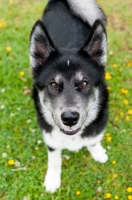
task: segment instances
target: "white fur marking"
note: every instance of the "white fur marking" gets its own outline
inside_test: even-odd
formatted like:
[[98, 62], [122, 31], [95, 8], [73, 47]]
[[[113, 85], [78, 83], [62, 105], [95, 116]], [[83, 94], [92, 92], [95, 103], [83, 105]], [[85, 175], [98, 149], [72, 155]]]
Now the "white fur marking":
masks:
[[56, 150], [52, 152], [48, 151], [48, 168], [45, 179], [44, 184], [45, 187], [47, 192], [49, 192], [53, 193], [60, 187], [61, 183], [61, 165], [62, 161], [61, 156], [61, 152], [60, 150]]
[[106, 65], [107, 57], [106, 58], [107, 46], [107, 42], [105, 33], [103, 33], [103, 38], [102, 45], [101, 49], [103, 50], [103, 54], [100, 59], [100, 63], [104, 65]]
[[76, 78], [77, 79], [81, 81], [82, 81], [83, 77], [82, 73], [81, 72], [80, 70], [79, 72], [77, 72], [75, 76]]
[[59, 83], [62, 78], [61, 74], [57, 74], [55, 77], [56, 84], [57, 83]]
[[95, 20], [100, 19], [105, 25], [105, 21], [104, 19], [105, 17], [103, 13], [99, 7], [99, 6], [95, 0], [68, 0], [68, 2], [70, 6], [74, 13], [81, 17], [84, 21], [88, 22], [91, 26], [94, 24]]
[[35, 50], [35, 37], [39, 35], [43, 35], [43, 34], [42, 30], [40, 26], [37, 26], [34, 31], [31, 37], [30, 46], [30, 62], [31, 68], [33, 68], [34, 69], [36, 65], [36, 59], [31, 56], [34, 54]]
[[101, 142], [98, 143], [94, 146], [89, 146], [87, 147], [90, 153], [94, 160], [100, 162], [101, 163], [105, 163], [108, 159], [108, 155], [107, 157], [106, 151], [102, 146], [100, 143]]
[[69, 67], [70, 62], [68, 59], [67, 64]]
[[40, 92], [39, 90], [39, 94], [38, 92], [41, 106], [41, 111], [43, 115], [46, 120], [50, 125], [55, 126], [55, 123], [52, 116], [51, 109], [52, 109], [50, 105], [50, 103], [46, 102], [48, 103], [44, 104], [44, 91]]
[[84, 129], [86, 125], [87, 127], [96, 117], [99, 111], [99, 90], [97, 89], [95, 89], [95, 93], [94, 91], [95, 97], [94, 96], [95, 100], [94, 101], [92, 97], [91, 99], [88, 103], [88, 107], [87, 108], [86, 107], [87, 111], [88, 114], [84, 124], [82, 127], [82, 129]]
[[103, 64], [105, 67], [106, 62], [106, 58], [107, 44], [106, 34], [103, 32], [102, 25], [99, 25], [95, 31], [93, 35], [92, 40], [91, 39], [90, 43], [86, 48], [86, 49], [91, 57], [93, 56], [93, 50], [92, 50], [94, 45], [94, 41], [97, 36], [98, 38], [98, 35], [102, 34], [101, 46], [100, 47], [102, 51], [102, 55], [96, 60], [99, 64]]
[[101, 133], [95, 137], [82, 138], [81, 135], [81, 131], [80, 131], [76, 134], [72, 136], [67, 135], [60, 131], [60, 130], [57, 126], [52, 132], [51, 134], [46, 134], [43, 130], [43, 136], [45, 143], [49, 146], [50, 146], [55, 149], [61, 149], [59, 150], [66, 149], [67, 149], [71, 151], [76, 151], [81, 149], [81, 148], [93, 145], [101, 141], [103, 137], [103, 133]]

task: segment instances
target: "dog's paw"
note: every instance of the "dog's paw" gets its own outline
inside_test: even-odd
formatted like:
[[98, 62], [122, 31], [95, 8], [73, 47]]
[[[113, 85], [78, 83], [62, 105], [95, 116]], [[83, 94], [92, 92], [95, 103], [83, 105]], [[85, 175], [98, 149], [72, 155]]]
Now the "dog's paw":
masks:
[[107, 162], [108, 158], [107, 154], [103, 151], [101, 152], [102, 151], [91, 154], [94, 160], [98, 162], [103, 163]]
[[53, 193], [60, 187], [61, 183], [61, 179], [60, 175], [57, 175], [56, 173], [56, 175], [49, 172], [46, 174], [46, 175], [44, 183], [44, 186], [47, 192]]
[[93, 147], [89, 147], [88, 150], [90, 151], [91, 155], [95, 161], [102, 163], [103, 163], [107, 162], [108, 158], [107, 153], [106, 155], [106, 150], [100, 145], [102, 144], [97, 144], [97, 145]]

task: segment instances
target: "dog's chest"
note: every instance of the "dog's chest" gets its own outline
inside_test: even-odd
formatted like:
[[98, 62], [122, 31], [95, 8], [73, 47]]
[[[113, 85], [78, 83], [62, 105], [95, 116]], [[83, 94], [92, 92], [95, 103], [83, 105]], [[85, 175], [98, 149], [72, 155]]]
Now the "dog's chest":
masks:
[[80, 149], [84, 146], [85, 146], [86, 140], [81, 138], [82, 137], [78, 135], [74, 135], [72, 136], [66, 135], [58, 130], [58, 131], [56, 130], [51, 133], [51, 134], [43, 132], [44, 139], [46, 144], [51, 147], [57, 149], [67, 149], [71, 151], [76, 151]]
[[57, 149], [67, 149], [71, 151], [76, 151], [82, 148], [82, 147], [96, 144], [96, 142], [102, 138], [102, 134], [98, 135], [100, 136], [94, 137], [82, 138], [80, 134], [71, 136], [67, 135], [66, 135], [58, 130], [54, 130], [51, 134], [47, 133], [46, 134], [43, 130], [43, 134], [44, 140], [46, 144], [47, 145], [52, 148]]

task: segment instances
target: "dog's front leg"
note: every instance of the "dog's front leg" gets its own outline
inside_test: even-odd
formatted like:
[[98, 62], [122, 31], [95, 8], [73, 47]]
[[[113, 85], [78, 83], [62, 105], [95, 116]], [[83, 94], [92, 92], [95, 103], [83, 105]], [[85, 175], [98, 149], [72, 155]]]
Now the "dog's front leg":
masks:
[[101, 163], [105, 163], [108, 159], [108, 155], [107, 157], [106, 151], [102, 146], [100, 142], [98, 142], [98, 143], [92, 146], [89, 146], [87, 147], [91, 155], [94, 159], [96, 161], [100, 162]]
[[61, 183], [61, 165], [62, 161], [61, 156], [61, 150], [49, 150], [48, 148], [48, 167], [45, 179], [44, 184], [45, 187], [47, 192], [49, 192], [53, 193], [60, 187]]

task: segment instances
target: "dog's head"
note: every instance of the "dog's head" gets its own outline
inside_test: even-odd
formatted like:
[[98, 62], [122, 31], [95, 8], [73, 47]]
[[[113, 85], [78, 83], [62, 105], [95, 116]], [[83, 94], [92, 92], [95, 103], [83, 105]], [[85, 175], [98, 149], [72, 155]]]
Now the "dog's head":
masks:
[[101, 22], [98, 19], [94, 24], [88, 39], [82, 48], [80, 49], [67, 50], [63, 49], [56, 49], [45, 28], [41, 21], [36, 22], [33, 28], [31, 33], [30, 44], [30, 58], [31, 66], [33, 73], [34, 85], [38, 91], [40, 101], [39, 103], [44, 117], [47, 122], [53, 126], [57, 125], [65, 134], [72, 135], [76, 133], [90, 123], [95, 120], [99, 112], [103, 98], [103, 89], [105, 84], [104, 77], [104, 69], [106, 62], [106, 33], [104, 28]]

